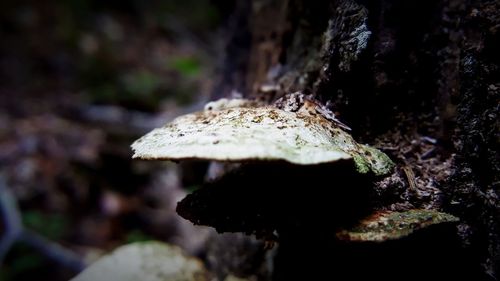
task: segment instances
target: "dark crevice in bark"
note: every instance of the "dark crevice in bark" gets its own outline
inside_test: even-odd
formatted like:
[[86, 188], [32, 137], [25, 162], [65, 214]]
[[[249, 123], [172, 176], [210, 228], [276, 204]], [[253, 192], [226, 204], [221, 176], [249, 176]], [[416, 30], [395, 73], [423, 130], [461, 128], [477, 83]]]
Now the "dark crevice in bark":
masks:
[[213, 99], [230, 96], [233, 91], [243, 92], [247, 87], [245, 77], [247, 73], [248, 60], [252, 42], [249, 27], [248, 11], [251, 10], [251, 3], [248, 1], [237, 1], [235, 5], [234, 11], [227, 21], [227, 28], [226, 32], [227, 42], [225, 49], [222, 55], [222, 64], [219, 70], [220, 81], [217, 82], [212, 95]]

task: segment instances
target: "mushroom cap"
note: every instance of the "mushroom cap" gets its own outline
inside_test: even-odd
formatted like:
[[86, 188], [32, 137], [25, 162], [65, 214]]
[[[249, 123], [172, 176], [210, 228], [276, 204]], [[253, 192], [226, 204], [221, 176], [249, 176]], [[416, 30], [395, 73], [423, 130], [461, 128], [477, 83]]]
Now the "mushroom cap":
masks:
[[452, 215], [434, 210], [416, 209], [412, 209], [404, 212], [382, 211], [376, 213], [362, 220], [353, 228], [337, 232], [337, 237], [342, 240], [353, 241], [361, 241], [380, 242], [388, 240], [392, 240], [402, 238], [411, 234], [417, 230], [438, 224], [450, 222], [456, 222], [460, 219]]
[[123, 281], [146, 280], [150, 281], [173, 280], [197, 280], [202, 281], [209, 280], [209, 274], [201, 261], [196, 258], [186, 255], [179, 247], [155, 241], [133, 243], [122, 246], [116, 249], [111, 253], [102, 257], [88, 267], [71, 280], [72, 281], [106, 280], [115, 281]]
[[276, 161], [286, 161], [294, 164], [309, 165], [333, 162], [344, 159], [353, 159], [359, 172], [364, 173], [371, 171], [377, 175], [389, 173], [393, 165], [392, 161], [383, 153], [373, 148], [356, 143], [351, 136], [333, 123], [318, 115], [309, 115], [281, 110], [270, 106], [265, 107], [239, 107], [216, 110], [207, 110], [181, 116], [162, 127], [155, 129], [133, 143], [132, 148], [134, 152], [133, 158], [152, 160], [171, 160], [200, 159], [224, 161], [249, 161], [253, 160]]

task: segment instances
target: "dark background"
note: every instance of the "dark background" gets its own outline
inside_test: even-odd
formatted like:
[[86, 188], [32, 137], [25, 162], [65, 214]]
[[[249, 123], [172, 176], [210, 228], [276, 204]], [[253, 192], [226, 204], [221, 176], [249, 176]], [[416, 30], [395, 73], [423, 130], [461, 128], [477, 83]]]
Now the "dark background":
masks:
[[[15, 196], [25, 227], [40, 235], [69, 249], [87, 262], [107, 251], [129, 242], [156, 239], [175, 243], [194, 253], [197, 246], [190, 243], [191, 224], [179, 218], [174, 212], [175, 202], [185, 194], [181, 186], [192, 187], [200, 182], [197, 178], [182, 177], [179, 166], [161, 163], [132, 162], [129, 145], [142, 134], [182, 113], [200, 108], [208, 99], [221, 43], [219, 27], [229, 12], [206, 1], [78, 1], [1, 1], [0, 11], [0, 183]], [[66, 265], [62, 257], [50, 259], [45, 252], [34, 248], [27, 243], [19, 242], [7, 254], [0, 269], [0, 280], [66, 280], [79, 270]], [[3, 234], [9, 226], [2, 224], [0, 229]], [[184, 174], [192, 174], [189, 167]]]

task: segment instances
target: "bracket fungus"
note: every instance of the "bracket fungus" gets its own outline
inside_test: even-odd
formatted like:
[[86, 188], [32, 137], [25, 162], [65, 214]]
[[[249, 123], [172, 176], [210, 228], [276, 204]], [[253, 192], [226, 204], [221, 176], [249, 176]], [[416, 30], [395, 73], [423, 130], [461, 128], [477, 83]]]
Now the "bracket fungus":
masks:
[[434, 225], [443, 223], [458, 222], [458, 218], [449, 214], [443, 213], [434, 210], [415, 209], [402, 212], [383, 211], [375, 213], [360, 221], [358, 225], [350, 229], [337, 232], [337, 237], [342, 240], [351, 241], [361, 241], [380, 242], [388, 240], [392, 240], [402, 238], [411, 234], [415, 231], [421, 229]]
[[155, 129], [133, 143], [132, 148], [134, 152], [133, 158], [152, 160], [174, 160], [197, 159], [240, 162], [256, 160], [269, 161], [285, 161], [293, 164], [310, 165], [335, 162], [341, 160], [353, 160], [359, 173], [371, 172], [376, 175], [383, 175], [388, 173], [392, 170], [393, 162], [382, 152], [374, 148], [357, 143], [341, 126], [327, 119], [321, 114], [309, 110], [287, 111], [271, 106], [262, 106], [257, 102], [241, 99], [232, 100], [222, 99], [208, 104], [203, 111], [181, 116], [162, 127]]
[[[272, 105], [264, 105], [258, 102], [241, 99], [223, 99], [209, 103], [203, 111], [181, 116], [162, 127], [154, 130], [133, 143], [134, 158], [150, 160], [213, 160], [239, 163], [212, 180], [206, 182], [179, 202], [176, 209], [177, 213], [194, 224], [211, 226], [219, 232], [242, 232], [267, 241], [278, 241], [288, 268], [298, 268], [293, 260], [300, 260], [303, 273], [307, 275], [311, 268], [317, 268], [318, 259], [307, 261], [298, 257], [323, 257], [325, 253], [323, 247], [309, 247], [310, 241], [336, 249], [350, 243], [336, 243], [340, 240], [355, 241], [381, 241], [401, 238], [430, 225], [458, 220], [450, 215], [422, 210], [412, 210], [405, 213], [373, 213], [375, 208], [373, 181], [379, 177], [391, 173], [394, 164], [387, 155], [375, 148], [357, 143], [349, 133], [349, 129], [323, 107], [301, 95], [291, 94], [289, 100], [278, 100]], [[348, 228], [358, 221], [358, 227]]]

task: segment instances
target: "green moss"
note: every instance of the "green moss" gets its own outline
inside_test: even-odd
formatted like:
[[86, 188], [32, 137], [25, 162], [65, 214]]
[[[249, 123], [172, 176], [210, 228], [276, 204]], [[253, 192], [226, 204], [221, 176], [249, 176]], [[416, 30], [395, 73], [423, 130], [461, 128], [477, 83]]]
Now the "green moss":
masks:
[[52, 214], [44, 213], [36, 211], [27, 211], [22, 214], [23, 223], [29, 228], [35, 230], [39, 233], [46, 237], [54, 240], [58, 240], [62, 238], [69, 225], [68, 219], [64, 215], [60, 214]]
[[125, 239], [126, 243], [142, 242], [146, 242], [152, 240], [152, 237], [139, 230], [136, 230], [132, 231], [127, 234]]
[[384, 153], [377, 149], [366, 145], [359, 145], [358, 151], [352, 156], [355, 162], [357, 171], [360, 173], [367, 173], [371, 171], [377, 176], [389, 174], [394, 166], [394, 162]]
[[161, 87], [162, 80], [160, 77], [153, 73], [147, 70], [141, 69], [142, 70], [137, 70], [130, 73], [124, 76], [124, 80], [125, 88], [128, 93], [132, 95], [138, 95], [149, 96], [153, 94], [157, 90]]
[[0, 281], [15, 280], [21, 280], [24, 275], [25, 277], [27, 272], [35, 272], [40, 271], [43, 267], [47, 265], [47, 259], [38, 253], [34, 252], [32, 248], [22, 243], [18, 243], [13, 246], [9, 253], [9, 259], [2, 265], [2, 269], [0, 271]]
[[393, 168], [395, 164], [386, 154], [379, 150], [375, 148], [365, 145], [361, 145], [365, 152], [367, 152], [366, 160], [367, 164], [370, 166], [372, 171], [377, 175], [382, 175], [389, 174]]
[[353, 157], [354, 163], [355, 161], [356, 168], [358, 172], [364, 174], [369, 172], [370, 171], [370, 167], [369, 163], [365, 160], [365, 158], [359, 155], [354, 155]]
[[169, 63], [169, 67], [177, 71], [183, 75], [188, 76], [195, 76], [199, 74], [201, 67], [200, 61], [195, 58], [191, 57], [177, 57], [179, 58], [175, 58]]

